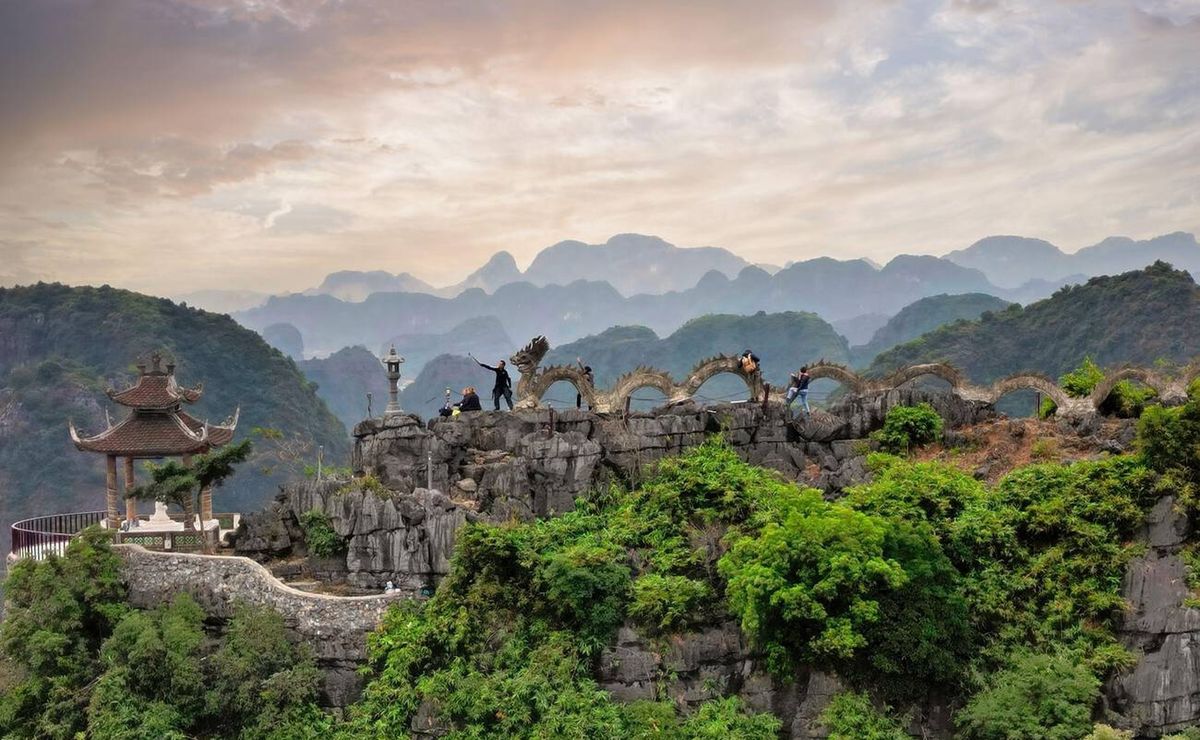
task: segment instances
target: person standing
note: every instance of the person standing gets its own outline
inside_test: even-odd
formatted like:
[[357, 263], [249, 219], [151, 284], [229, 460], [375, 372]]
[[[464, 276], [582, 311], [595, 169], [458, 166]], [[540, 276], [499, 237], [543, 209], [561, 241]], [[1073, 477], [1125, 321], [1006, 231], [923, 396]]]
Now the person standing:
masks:
[[796, 398], [799, 397], [806, 417], [811, 415], [810, 408], [807, 399], [811, 377], [808, 372], [808, 366], [803, 366], [798, 373], [791, 374], [789, 387], [785, 397], [785, 406], [790, 409], [791, 405]]
[[[581, 358], [577, 357], [577, 362], [583, 373], [585, 380], [589, 386], [594, 387], [594, 375], [591, 366], [584, 365], [584, 364]], [[579, 410], [582, 405], [582, 394], [577, 392], [576, 406]], [[591, 410], [591, 406], [589, 403], [589, 410]]]
[[506, 368], [506, 363], [503, 359], [499, 360], [497, 366], [489, 366], [481, 362], [471, 354], [467, 355], [483, 368], [495, 373], [495, 382], [492, 393], [495, 411], [499, 411], [501, 397], [505, 400], [508, 406], [509, 410], [513, 410], [511, 378]]

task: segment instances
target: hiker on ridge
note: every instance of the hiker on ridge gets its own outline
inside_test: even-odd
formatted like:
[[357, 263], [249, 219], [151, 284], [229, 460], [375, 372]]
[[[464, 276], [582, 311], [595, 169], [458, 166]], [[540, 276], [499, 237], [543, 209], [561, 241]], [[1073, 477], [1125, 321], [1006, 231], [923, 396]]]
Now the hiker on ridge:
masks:
[[481, 367], [495, 373], [495, 382], [492, 393], [495, 411], [500, 411], [500, 401], [503, 397], [508, 406], [509, 410], [513, 410], [511, 378], [506, 368], [506, 361], [501, 359], [495, 367], [486, 365], [469, 353], [468, 356]]

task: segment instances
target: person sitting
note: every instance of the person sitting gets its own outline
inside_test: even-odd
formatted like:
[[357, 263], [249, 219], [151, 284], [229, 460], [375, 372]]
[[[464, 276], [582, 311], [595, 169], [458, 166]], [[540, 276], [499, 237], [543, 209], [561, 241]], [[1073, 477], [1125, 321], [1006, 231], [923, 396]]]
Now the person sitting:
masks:
[[482, 411], [481, 402], [473, 385], [463, 389], [461, 401], [455, 404], [460, 412], [473, 411]]

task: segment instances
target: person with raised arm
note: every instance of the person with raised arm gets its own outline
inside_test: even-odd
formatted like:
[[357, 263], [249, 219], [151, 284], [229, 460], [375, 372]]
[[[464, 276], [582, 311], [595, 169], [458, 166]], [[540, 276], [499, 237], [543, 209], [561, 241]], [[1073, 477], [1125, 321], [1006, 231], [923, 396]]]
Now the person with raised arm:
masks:
[[501, 397], [505, 400], [510, 411], [513, 409], [511, 378], [506, 368], [506, 363], [504, 359], [499, 360], [497, 366], [490, 366], [483, 363], [468, 352], [469, 357], [481, 367], [495, 373], [495, 382], [492, 393], [495, 411], [499, 411]]

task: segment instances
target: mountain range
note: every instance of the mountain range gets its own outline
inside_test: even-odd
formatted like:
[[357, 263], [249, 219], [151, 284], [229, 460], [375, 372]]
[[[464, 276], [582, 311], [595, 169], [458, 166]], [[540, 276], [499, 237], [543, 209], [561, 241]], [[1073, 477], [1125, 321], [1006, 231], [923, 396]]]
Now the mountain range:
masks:
[[905, 307], [876, 331], [868, 342], [851, 348], [854, 365], [866, 366], [879, 354], [897, 345], [911, 340], [940, 327], [957, 321], [978, 319], [985, 311], [998, 311], [1007, 308], [1009, 302], [980, 292], [956, 295], [945, 294], [923, 298]]

